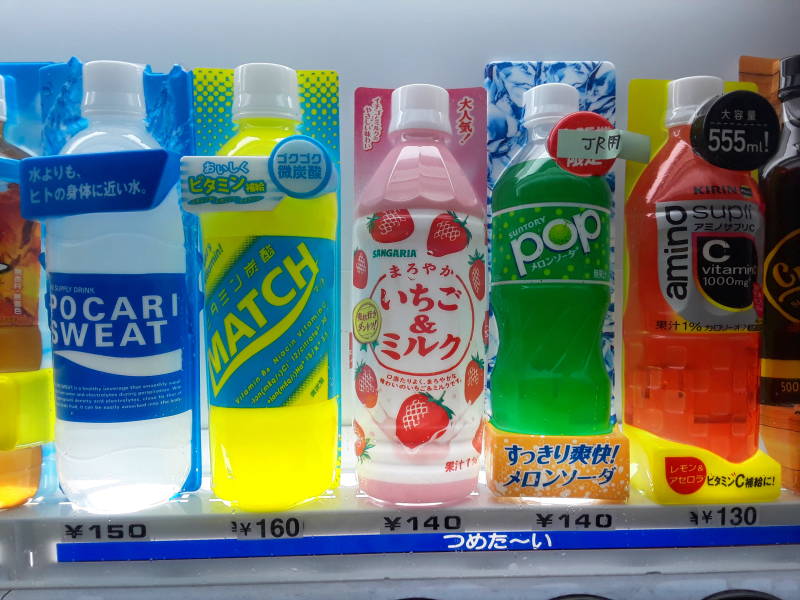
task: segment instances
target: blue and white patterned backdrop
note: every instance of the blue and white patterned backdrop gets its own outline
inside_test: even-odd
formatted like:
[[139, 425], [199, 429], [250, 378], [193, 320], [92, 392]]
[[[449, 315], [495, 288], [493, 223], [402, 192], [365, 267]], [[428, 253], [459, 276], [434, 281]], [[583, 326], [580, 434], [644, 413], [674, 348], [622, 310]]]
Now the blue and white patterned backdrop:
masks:
[[[487, 126], [489, 227], [491, 232], [491, 196], [495, 183], [514, 156], [527, 142], [527, 131], [522, 125], [524, 91], [544, 83], [567, 83], [577, 88], [580, 94], [579, 110], [596, 112], [615, 124], [616, 90], [616, 73], [613, 63], [601, 61], [502, 61], [486, 64], [484, 84], [487, 91], [488, 101]], [[604, 323], [602, 342], [604, 360], [613, 385], [614, 379], [614, 302], [612, 301]], [[497, 329], [492, 315], [490, 329], [490, 346], [487, 363], [490, 374], [494, 365], [497, 345]], [[615, 265], [614, 252], [615, 242], [612, 229], [611, 265]], [[614, 173], [607, 175], [612, 192], [615, 188]], [[612, 268], [612, 299], [614, 281]]]

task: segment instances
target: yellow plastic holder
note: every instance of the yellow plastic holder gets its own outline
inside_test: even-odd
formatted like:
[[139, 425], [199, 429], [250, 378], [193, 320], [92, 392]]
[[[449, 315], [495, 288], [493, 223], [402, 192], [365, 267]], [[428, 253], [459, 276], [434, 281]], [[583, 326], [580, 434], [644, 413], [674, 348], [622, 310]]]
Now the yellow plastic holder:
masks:
[[631, 443], [631, 486], [659, 504], [711, 504], [767, 502], [777, 499], [781, 488], [781, 469], [779, 463], [760, 450], [743, 462], [733, 463], [708, 450], [662, 438], [630, 425], [625, 425], [625, 432]]
[[50, 442], [53, 440], [55, 416], [53, 378], [52, 369], [42, 369], [34, 371], [11, 373], [0, 373], [0, 451], [9, 451]]
[[495, 496], [510, 498], [556, 498], [587, 499], [626, 502], [629, 494], [629, 442], [619, 429], [603, 435], [571, 436], [537, 435], [508, 432], [487, 423], [485, 429], [484, 446], [486, 450], [485, 464], [488, 487]]

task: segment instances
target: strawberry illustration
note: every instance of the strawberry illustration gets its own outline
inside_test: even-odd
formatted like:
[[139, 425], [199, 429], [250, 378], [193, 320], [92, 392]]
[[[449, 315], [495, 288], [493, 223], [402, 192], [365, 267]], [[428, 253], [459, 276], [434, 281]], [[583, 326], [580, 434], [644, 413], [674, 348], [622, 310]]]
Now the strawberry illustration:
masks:
[[353, 287], [360, 289], [364, 289], [368, 282], [368, 265], [366, 253], [360, 249], [355, 250], [353, 260]]
[[478, 427], [472, 440], [472, 444], [475, 449], [479, 454], [482, 452], [484, 423], [482, 419]]
[[377, 405], [378, 396], [377, 379], [372, 368], [362, 361], [356, 368], [355, 386], [357, 395], [362, 404], [368, 408], [373, 408]]
[[437, 216], [432, 223], [427, 240], [427, 250], [430, 255], [439, 257], [458, 252], [466, 248], [471, 238], [471, 233], [467, 228], [467, 218], [460, 220], [454, 211], [448, 211]]
[[408, 210], [404, 209], [392, 209], [373, 214], [368, 223], [368, 229], [372, 237], [376, 242], [383, 243], [395, 243], [406, 239], [414, 232], [414, 222]]
[[374, 448], [374, 445], [370, 439], [366, 438], [364, 431], [358, 422], [354, 420], [353, 425], [354, 432], [356, 436], [355, 447], [355, 451], [360, 463], [371, 458], [368, 452], [370, 449]]
[[473, 404], [480, 396], [484, 389], [484, 363], [477, 354], [471, 358], [466, 368], [464, 379], [465, 385], [465, 399], [468, 404]]
[[396, 436], [401, 443], [412, 449], [432, 440], [437, 439], [444, 434], [454, 414], [452, 410], [443, 404], [444, 397], [437, 399], [427, 393], [416, 393], [405, 399], [401, 405], [396, 418]]
[[469, 279], [474, 293], [477, 299], [481, 301], [484, 298], [486, 290], [486, 271], [484, 257], [476, 250], [474, 255], [470, 256], [469, 261], [470, 266], [469, 273]]
[[488, 351], [489, 343], [489, 313], [487, 310], [485, 317], [482, 328], [482, 335], [484, 346]]

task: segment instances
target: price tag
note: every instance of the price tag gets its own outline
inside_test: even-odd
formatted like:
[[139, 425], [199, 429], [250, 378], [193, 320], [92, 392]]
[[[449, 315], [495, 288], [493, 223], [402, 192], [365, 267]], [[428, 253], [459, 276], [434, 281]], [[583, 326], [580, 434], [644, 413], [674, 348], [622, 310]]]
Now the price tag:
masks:
[[699, 527], [712, 527], [716, 528], [725, 527], [744, 527], [758, 525], [758, 509], [754, 506], [723, 506], [718, 508], [708, 507], [699, 507], [690, 511], [689, 516], [689, 524]]
[[463, 519], [458, 515], [453, 514], [449, 515], [419, 515], [396, 514], [383, 516], [380, 528], [380, 533], [399, 533], [463, 531]]
[[759, 94], [744, 90], [738, 90], [710, 100], [699, 109], [691, 125], [691, 143], [695, 152], [705, 160], [714, 165], [726, 169], [747, 171], [757, 169], [765, 164], [777, 150], [780, 130], [779, 120], [771, 104]]
[[122, 523], [109, 521], [104, 523], [66, 523], [62, 524], [61, 538], [62, 542], [121, 541], [142, 541], [151, 540], [147, 525], [143, 523]]
[[599, 512], [569, 512], [559, 513], [541, 512], [537, 511], [534, 515], [535, 519], [531, 529], [536, 530], [611, 530], [615, 529], [614, 517], [613, 513]]
[[265, 518], [250, 520], [230, 520], [230, 532], [234, 534], [237, 539], [272, 539], [299, 538], [303, 537], [304, 525], [303, 521], [295, 517], [286, 517], [282, 518]]

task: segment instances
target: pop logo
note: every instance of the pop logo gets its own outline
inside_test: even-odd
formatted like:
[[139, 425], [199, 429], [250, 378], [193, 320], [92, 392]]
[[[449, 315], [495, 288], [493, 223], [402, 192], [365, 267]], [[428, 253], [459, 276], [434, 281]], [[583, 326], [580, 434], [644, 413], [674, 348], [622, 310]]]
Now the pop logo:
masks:
[[510, 243], [520, 277], [526, 275], [526, 265], [537, 260], [543, 253], [547, 249], [553, 252], [564, 252], [571, 249], [578, 242], [584, 254], [589, 254], [591, 250], [589, 243], [599, 237], [602, 232], [602, 223], [600, 215], [596, 210], [588, 209], [568, 219], [558, 218], [550, 220], [544, 227], [541, 233], [530, 231], [524, 233]]

